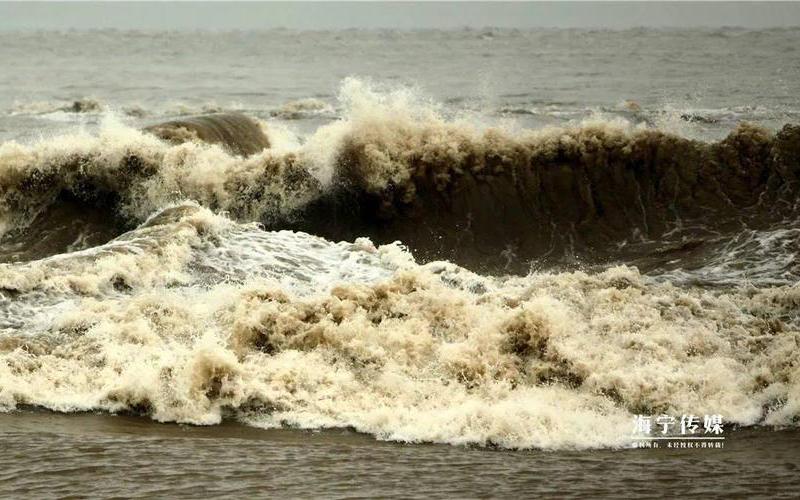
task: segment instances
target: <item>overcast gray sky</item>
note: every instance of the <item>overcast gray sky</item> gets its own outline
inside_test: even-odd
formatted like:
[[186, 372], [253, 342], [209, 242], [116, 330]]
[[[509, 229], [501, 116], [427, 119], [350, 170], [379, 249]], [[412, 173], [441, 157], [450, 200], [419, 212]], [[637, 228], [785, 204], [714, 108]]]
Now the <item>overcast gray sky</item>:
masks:
[[413, 29], [418, 28], [500, 27], [517, 28], [542, 27], [594, 27], [623, 28], [641, 26], [665, 27], [736, 26], [755, 28], [800, 25], [800, 3], [662, 2], [620, 3], [616, 2], [458, 3], [421, 2], [413, 3], [374, 2], [370, 3], [315, 2], [235, 3], [179, 3], [167, 2], [145, 3], [112, 2], [108, 3], [0, 3], [0, 30], [117, 28], [124, 29], [263, 29], [282, 27], [297, 29], [389, 28]]

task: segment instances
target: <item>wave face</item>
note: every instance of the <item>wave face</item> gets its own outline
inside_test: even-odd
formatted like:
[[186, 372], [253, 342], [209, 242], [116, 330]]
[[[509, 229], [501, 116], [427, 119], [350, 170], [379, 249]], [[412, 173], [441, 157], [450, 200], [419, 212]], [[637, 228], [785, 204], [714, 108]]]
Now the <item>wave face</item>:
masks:
[[[352, 78], [344, 82], [338, 105], [343, 115], [300, 140], [278, 124], [235, 115], [186, 118], [143, 131], [107, 115], [97, 132], [82, 131], [25, 142], [0, 143], [0, 408], [6, 411], [32, 404], [58, 411], [98, 410], [146, 414], [157, 421], [214, 424], [231, 417], [255, 426], [351, 427], [384, 439], [550, 449], [628, 446], [633, 414], [720, 414], [734, 424], [792, 426], [800, 420], [800, 293], [798, 289], [800, 126], [789, 124], [775, 131], [743, 123], [719, 141], [702, 141], [643, 124], [597, 119], [556, 127], [514, 129], [450, 115], [407, 90], [380, 92]], [[295, 105], [303, 112], [322, 109], [318, 101]]]
[[[744, 123], [719, 142], [701, 142], [658, 130], [619, 122], [591, 121], [567, 128], [557, 127], [513, 132], [495, 127], [484, 128], [446, 119], [402, 94], [380, 95], [356, 81], [348, 81], [342, 99], [349, 111], [347, 117], [319, 128], [303, 145], [269, 147], [270, 128], [242, 115], [221, 114], [182, 119], [144, 128], [144, 132], [108, 123], [97, 135], [63, 136], [26, 147], [12, 142], [1, 145], [0, 159], [5, 175], [0, 181], [0, 210], [10, 228], [27, 226], [33, 218], [68, 201], [107, 209], [116, 216], [115, 227], [132, 228], [162, 206], [190, 198], [213, 210], [224, 210], [237, 220], [261, 222], [271, 229], [295, 229], [333, 239], [369, 237], [380, 244], [400, 240], [422, 261], [445, 259], [477, 271], [525, 273], [538, 262], [602, 262], [637, 259], [655, 252], [673, 257], [676, 249], [719, 248], [719, 235], [739, 231], [743, 225], [756, 229], [768, 229], [777, 221], [796, 218], [800, 140], [800, 126], [786, 125], [776, 133]], [[663, 265], [668, 259], [637, 262], [646, 269]]]
[[144, 130], [166, 141], [178, 144], [191, 141], [200, 141], [205, 143], [222, 145], [225, 149], [234, 154], [243, 155], [251, 155], [270, 147], [269, 141], [258, 123], [254, 120], [242, 114], [234, 113], [220, 113], [209, 115], [184, 118], [148, 126]]
[[[332, 192], [319, 201], [319, 211], [301, 219], [300, 229], [327, 236], [367, 234], [382, 241], [399, 238], [425, 259], [444, 258], [481, 270], [508, 269], [504, 250], [514, 254], [514, 271], [526, 262], [554, 252], [586, 253], [607, 257], [615, 254], [602, 249], [623, 243], [662, 238], [667, 233], [703, 239], [710, 232], [740, 226], [743, 219], [756, 226], [796, 213], [799, 127], [787, 126], [774, 136], [761, 129], [743, 125], [719, 143], [706, 144], [651, 130], [625, 131], [603, 124], [530, 133], [514, 139], [491, 129], [475, 137], [452, 126], [405, 129], [392, 123], [358, 130], [346, 138], [340, 157], [339, 181], [347, 194]], [[715, 221], [713, 227], [689, 229], [707, 219]], [[329, 214], [336, 218], [332, 227]]]

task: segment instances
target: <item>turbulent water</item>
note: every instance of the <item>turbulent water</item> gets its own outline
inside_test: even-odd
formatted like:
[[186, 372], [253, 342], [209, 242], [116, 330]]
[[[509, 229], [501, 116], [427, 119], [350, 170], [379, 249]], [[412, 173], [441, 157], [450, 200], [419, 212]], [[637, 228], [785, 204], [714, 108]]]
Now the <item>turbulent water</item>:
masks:
[[[19, 68], [0, 82], [0, 331], [0, 410], [40, 407], [60, 412], [101, 411], [142, 415], [160, 421], [210, 425], [232, 419], [253, 427], [351, 428], [383, 440], [488, 445], [511, 449], [575, 449], [629, 446], [634, 414], [721, 414], [730, 425], [795, 428], [800, 419], [800, 205], [800, 65], [795, 64], [799, 30], [730, 31], [529, 31], [266, 33], [0, 33], [0, 66]], [[109, 65], [103, 72], [86, 75], [86, 59]], [[54, 50], [22, 58], [46, 38]], [[105, 55], [111, 45], [126, 57]]]

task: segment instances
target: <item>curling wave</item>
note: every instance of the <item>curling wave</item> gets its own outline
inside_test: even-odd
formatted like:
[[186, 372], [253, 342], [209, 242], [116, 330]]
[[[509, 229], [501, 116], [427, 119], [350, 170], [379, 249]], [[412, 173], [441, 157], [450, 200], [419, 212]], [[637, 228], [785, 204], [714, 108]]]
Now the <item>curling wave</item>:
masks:
[[[132, 228], [165, 204], [190, 199], [242, 221], [259, 221], [273, 229], [295, 229], [339, 240], [367, 236], [381, 243], [401, 240], [422, 260], [447, 259], [476, 270], [528, 272], [532, 260], [568, 254], [601, 259], [616, 258], [620, 248], [636, 253], [641, 244], [670, 235], [677, 242], [701, 244], [711, 235], [747, 227], [760, 228], [796, 214], [800, 152], [800, 126], [788, 125], [776, 133], [744, 123], [721, 141], [709, 143], [622, 123], [595, 121], [569, 127], [512, 132], [445, 120], [432, 108], [408, 102], [408, 96], [381, 96], [358, 87], [342, 98], [348, 110], [346, 118], [322, 127], [299, 147], [272, 147], [257, 125], [241, 115], [224, 115], [186, 119], [140, 131], [109, 123], [96, 135], [61, 136], [28, 146], [11, 142], [0, 145], [0, 215], [7, 228], [25, 227], [48, 209], [69, 201], [110, 210], [120, 228]], [[195, 140], [177, 145], [157, 140], [148, 131], [170, 140]], [[219, 122], [226, 116], [234, 116], [236, 124]], [[713, 226], [699, 226], [699, 221], [714, 221]], [[217, 120], [213, 128], [202, 121]]]

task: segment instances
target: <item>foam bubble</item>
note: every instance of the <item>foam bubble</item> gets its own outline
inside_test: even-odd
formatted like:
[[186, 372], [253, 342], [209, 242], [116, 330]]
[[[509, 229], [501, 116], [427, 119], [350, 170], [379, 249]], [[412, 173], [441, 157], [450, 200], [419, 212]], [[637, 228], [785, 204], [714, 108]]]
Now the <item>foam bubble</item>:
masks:
[[102, 247], [21, 266], [4, 266], [0, 281], [5, 294], [13, 290], [14, 300], [1, 303], [31, 306], [31, 320], [5, 328], [0, 350], [0, 401], [7, 410], [26, 403], [60, 411], [97, 410], [142, 412], [157, 420], [215, 425], [227, 411], [248, 424], [267, 427], [285, 425], [309, 428], [349, 426], [382, 439], [554, 449], [625, 446], [630, 442], [633, 414], [723, 414], [727, 423], [795, 425], [800, 401], [797, 343], [800, 337], [796, 308], [800, 300], [796, 286], [724, 292], [676, 287], [644, 278], [634, 269], [619, 266], [598, 274], [548, 273], [504, 279], [480, 276], [448, 263], [415, 264], [399, 247], [375, 247], [367, 241], [340, 245], [297, 233], [271, 233], [229, 221], [196, 206], [179, 205], [155, 217], [135, 231]]

